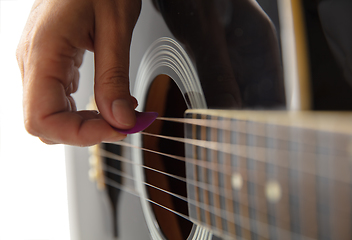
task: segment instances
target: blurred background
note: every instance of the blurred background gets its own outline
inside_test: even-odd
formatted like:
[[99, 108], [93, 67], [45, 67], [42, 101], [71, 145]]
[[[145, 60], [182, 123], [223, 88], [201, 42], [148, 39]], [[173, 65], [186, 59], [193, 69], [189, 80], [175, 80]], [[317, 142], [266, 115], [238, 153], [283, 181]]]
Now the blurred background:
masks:
[[66, 176], [64, 148], [62, 145], [48, 146], [26, 132], [23, 125], [22, 106], [22, 89], [20, 72], [17, 65], [15, 54], [17, 45], [34, 0], [0, 0], [0, 240], [51, 240], [58, 239], [65, 240], [70, 239], [68, 213]]

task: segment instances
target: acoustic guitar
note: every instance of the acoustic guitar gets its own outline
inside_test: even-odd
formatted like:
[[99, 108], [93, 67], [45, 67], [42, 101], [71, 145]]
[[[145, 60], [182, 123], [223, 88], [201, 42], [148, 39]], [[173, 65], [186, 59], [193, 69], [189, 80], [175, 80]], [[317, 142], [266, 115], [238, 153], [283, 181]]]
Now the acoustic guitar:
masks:
[[[349, 1], [277, 0], [222, 0], [196, 1], [145, 0], [134, 34], [131, 49], [131, 93], [140, 101], [137, 110], [157, 112], [160, 116], [146, 130], [128, 136], [125, 140], [111, 144], [103, 143], [90, 148], [90, 176], [102, 191], [95, 191], [99, 203], [87, 203], [90, 197], [71, 197], [71, 217], [75, 239], [166, 239], [171, 240], [252, 239], [327, 239], [335, 240], [352, 239], [352, 167], [352, 82], [351, 65], [352, 21], [352, 5]], [[76, 189], [83, 188], [76, 180]]]

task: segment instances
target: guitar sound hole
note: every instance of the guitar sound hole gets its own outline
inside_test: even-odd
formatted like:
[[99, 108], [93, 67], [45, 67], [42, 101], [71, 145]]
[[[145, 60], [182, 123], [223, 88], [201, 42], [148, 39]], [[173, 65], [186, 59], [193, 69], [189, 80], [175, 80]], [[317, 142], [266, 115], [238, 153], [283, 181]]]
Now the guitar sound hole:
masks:
[[[145, 111], [155, 111], [159, 113], [159, 116], [182, 118], [184, 113], [187, 108], [182, 94], [173, 80], [169, 77], [165, 75], [159, 75], [153, 82], [148, 92]], [[152, 208], [160, 229], [165, 237], [170, 240], [182, 240], [187, 239], [193, 224], [189, 221], [161, 207], [151, 203]], [[144, 164], [149, 167], [164, 172], [185, 178], [185, 163], [179, 160], [144, 151], [143, 154]], [[186, 183], [161, 173], [145, 169], [146, 182], [151, 185], [182, 196], [187, 197]], [[184, 144], [179, 142], [168, 140], [158, 137], [143, 135], [143, 147], [160, 152], [180, 156], [185, 156]], [[184, 215], [188, 216], [188, 209], [187, 202], [155, 188], [147, 186], [147, 190], [150, 200]], [[157, 120], [145, 131], [151, 133], [166, 136], [184, 137], [184, 133], [183, 124]]]

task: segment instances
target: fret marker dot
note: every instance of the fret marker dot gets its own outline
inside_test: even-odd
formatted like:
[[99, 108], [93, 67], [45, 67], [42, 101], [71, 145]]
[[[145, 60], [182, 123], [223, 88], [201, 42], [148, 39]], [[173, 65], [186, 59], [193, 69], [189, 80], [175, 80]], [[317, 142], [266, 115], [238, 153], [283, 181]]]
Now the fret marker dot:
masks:
[[92, 181], [96, 181], [98, 176], [98, 173], [95, 168], [93, 168], [89, 170], [89, 179]]
[[240, 190], [242, 188], [243, 184], [243, 180], [242, 176], [238, 173], [233, 173], [231, 181], [232, 181], [232, 187], [236, 190]]
[[94, 167], [98, 165], [99, 160], [97, 156], [93, 155], [89, 157], [89, 162], [90, 166]]
[[281, 188], [278, 182], [276, 181], [268, 181], [266, 185], [265, 191], [268, 201], [272, 203], [276, 203], [280, 200], [281, 196]]

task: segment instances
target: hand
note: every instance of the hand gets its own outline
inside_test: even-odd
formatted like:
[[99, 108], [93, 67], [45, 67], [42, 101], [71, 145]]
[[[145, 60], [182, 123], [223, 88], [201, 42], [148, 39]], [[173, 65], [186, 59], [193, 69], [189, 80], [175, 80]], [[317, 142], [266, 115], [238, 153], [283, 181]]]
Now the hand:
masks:
[[[129, 129], [135, 125], [135, 116], [134, 109], [137, 105], [137, 101], [129, 94], [129, 49], [134, 26], [138, 18], [141, 6], [141, 0], [37, 0], [34, 4], [19, 44], [17, 51], [17, 58], [22, 75], [23, 83], [23, 99], [25, 127], [30, 134], [37, 136], [44, 142], [49, 144], [60, 143], [83, 146], [93, 145], [102, 141], [112, 142], [123, 139], [126, 135], [116, 132], [111, 126], [122, 129]], [[85, 50], [94, 51], [95, 55], [95, 99], [100, 113], [93, 111], [77, 111], [76, 106], [71, 94], [77, 91], [79, 79], [79, 68], [81, 64]]]

